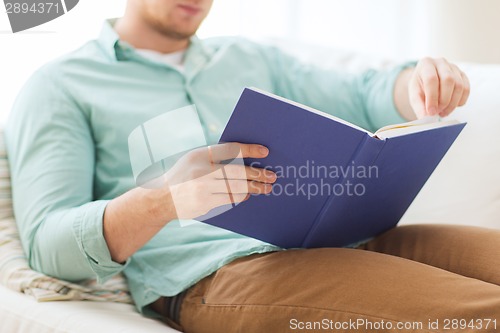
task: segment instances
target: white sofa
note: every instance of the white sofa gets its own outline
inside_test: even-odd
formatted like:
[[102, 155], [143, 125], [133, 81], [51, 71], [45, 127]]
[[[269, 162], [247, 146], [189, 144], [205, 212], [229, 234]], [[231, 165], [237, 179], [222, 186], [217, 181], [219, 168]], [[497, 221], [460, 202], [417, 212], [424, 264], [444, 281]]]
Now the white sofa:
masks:
[[429, 180], [403, 218], [402, 223], [441, 223], [473, 225], [500, 229], [500, 76], [500, 65], [460, 64], [464, 71], [469, 75], [471, 82], [471, 93], [468, 104], [454, 112], [452, 117], [468, 123], [464, 130]]
[[[500, 229], [500, 141], [497, 136], [500, 131], [500, 65], [490, 65], [464, 64], [463, 67], [470, 77], [472, 86], [470, 101], [467, 106], [456, 112], [454, 117], [469, 123], [465, 130], [442, 162], [403, 219], [402, 223], [451, 223], [468, 224]], [[84, 301], [38, 303], [30, 296], [10, 290], [0, 284], [0, 332], [7, 332], [125, 332], [176, 332], [158, 321], [140, 316], [131, 304], [103, 303]], [[387, 66], [390, 62], [374, 58], [357, 56], [344, 52], [326, 52], [320, 48], [306, 48], [302, 46], [288, 48], [303, 58], [310, 59], [322, 65], [358, 70], [370, 66]]]
[[87, 333], [91, 332], [122, 333], [173, 333], [177, 332], [159, 321], [141, 316], [132, 304], [126, 304], [107, 302], [75, 301], [63, 301], [38, 303], [35, 299], [28, 295], [17, 292], [0, 285], [0, 332], [5, 333]]

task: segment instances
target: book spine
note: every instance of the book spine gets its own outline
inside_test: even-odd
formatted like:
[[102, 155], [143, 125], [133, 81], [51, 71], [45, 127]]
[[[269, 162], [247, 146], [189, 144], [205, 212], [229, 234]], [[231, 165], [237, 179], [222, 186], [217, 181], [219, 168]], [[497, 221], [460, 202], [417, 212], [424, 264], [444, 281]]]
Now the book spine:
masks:
[[[332, 192], [320, 211], [317, 215], [314, 222], [302, 243], [302, 247], [306, 248], [317, 247], [345, 246], [350, 244], [344, 244], [343, 240], [339, 238], [341, 230], [336, 230], [336, 225], [344, 222], [349, 219], [349, 209], [351, 209], [351, 202], [356, 199], [356, 193], [349, 193], [349, 189], [354, 192], [357, 186], [362, 183], [365, 179], [357, 179], [359, 172], [368, 172], [382, 150], [386, 141], [373, 138], [367, 134], [353, 154], [348, 164], [343, 167], [343, 175], [339, 180], [335, 186], [336, 190]], [[355, 208], [360, 210], [360, 207]]]

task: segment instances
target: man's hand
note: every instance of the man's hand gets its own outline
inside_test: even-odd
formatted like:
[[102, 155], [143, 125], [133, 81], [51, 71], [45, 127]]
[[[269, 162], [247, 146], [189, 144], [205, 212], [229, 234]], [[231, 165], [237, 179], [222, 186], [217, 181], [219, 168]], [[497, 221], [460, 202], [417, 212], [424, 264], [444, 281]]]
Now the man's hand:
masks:
[[169, 189], [172, 203], [176, 210], [177, 218], [182, 219], [192, 219], [207, 213], [212, 209], [224, 205], [241, 202], [249, 198], [250, 194], [267, 194], [271, 192], [273, 184], [276, 180], [276, 174], [272, 171], [236, 163], [226, 164], [222, 161], [245, 158], [265, 158], [268, 154], [268, 148], [255, 144], [225, 143], [196, 149], [183, 156], [165, 175], [165, 180]]
[[404, 70], [400, 75], [396, 83], [395, 94], [395, 99], [396, 105], [400, 113], [407, 119], [412, 119], [438, 115], [442, 117], [446, 117], [457, 107], [462, 106], [466, 103], [470, 93], [470, 85], [469, 80], [466, 75], [455, 65], [442, 58], [438, 59], [426, 58], [420, 60], [415, 68]]
[[159, 188], [149, 189], [137, 187], [110, 201], [105, 210], [103, 222], [104, 234], [112, 259], [117, 262], [123, 262], [133, 254], [153, 237], [168, 223], [176, 218], [189, 219], [203, 215], [212, 209], [225, 204], [236, 203], [246, 200], [250, 194], [266, 194], [271, 192], [272, 185], [276, 180], [276, 174], [269, 170], [241, 165], [225, 164], [220, 162], [242, 157], [263, 158], [268, 155], [268, 149], [260, 145], [251, 144], [228, 143], [193, 150], [181, 157], [167, 173], [163, 176], [166, 184]]

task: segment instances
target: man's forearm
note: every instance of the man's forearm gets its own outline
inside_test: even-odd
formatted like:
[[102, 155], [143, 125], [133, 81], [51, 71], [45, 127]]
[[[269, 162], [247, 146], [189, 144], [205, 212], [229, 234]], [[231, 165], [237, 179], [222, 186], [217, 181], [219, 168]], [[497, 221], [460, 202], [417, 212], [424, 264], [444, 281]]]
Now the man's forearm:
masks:
[[401, 72], [396, 80], [394, 91], [394, 100], [396, 107], [398, 111], [402, 117], [409, 121], [414, 120], [417, 118], [413, 109], [410, 103], [409, 94], [409, 83], [414, 70], [414, 68], [408, 68], [401, 71]]
[[160, 189], [153, 189], [135, 188], [116, 198], [109, 202], [105, 210], [103, 221], [104, 236], [112, 258], [115, 262], [122, 263], [145, 244], [169, 222], [176, 218], [176, 212], [168, 190], [164, 188]]

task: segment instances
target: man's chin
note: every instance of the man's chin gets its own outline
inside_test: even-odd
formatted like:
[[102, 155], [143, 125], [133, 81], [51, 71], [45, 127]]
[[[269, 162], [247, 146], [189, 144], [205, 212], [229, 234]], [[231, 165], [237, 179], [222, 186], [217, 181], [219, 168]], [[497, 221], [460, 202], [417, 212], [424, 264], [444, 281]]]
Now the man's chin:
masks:
[[195, 33], [196, 35], [196, 29], [197, 31], [198, 27], [192, 28], [191, 27], [182, 29], [183, 28], [172, 26], [168, 26], [157, 24], [156, 25], [156, 30], [166, 37], [177, 40], [183, 40], [191, 38]]
[[167, 28], [162, 28], [160, 32], [165, 36], [176, 40], [185, 40], [191, 38], [196, 32], [196, 30], [183, 30]]
[[195, 36], [196, 31], [191, 31], [193, 32], [175, 32], [170, 35], [171, 38], [174, 38], [180, 40], [190, 39], [194, 34]]

